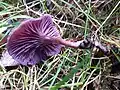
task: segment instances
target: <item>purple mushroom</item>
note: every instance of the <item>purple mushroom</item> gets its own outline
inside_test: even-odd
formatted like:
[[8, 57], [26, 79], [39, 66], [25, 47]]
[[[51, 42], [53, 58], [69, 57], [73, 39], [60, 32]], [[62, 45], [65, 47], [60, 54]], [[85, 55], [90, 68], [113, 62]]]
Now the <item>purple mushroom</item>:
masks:
[[67, 41], [61, 38], [60, 34], [53, 22], [52, 20], [52, 16], [48, 14], [46, 14], [36, 19], [30, 19], [25, 21], [20, 24], [20, 26], [15, 29], [11, 34], [8, 39], [7, 44], [7, 48], [8, 52], [13, 59], [23, 65], [33, 65], [38, 63], [46, 59], [47, 59], [48, 56], [52, 56], [58, 54], [60, 51], [62, 46], [64, 45], [69, 47], [78, 48], [89, 48], [94, 45], [88, 40], [87, 41], [85, 40], [74, 42]]

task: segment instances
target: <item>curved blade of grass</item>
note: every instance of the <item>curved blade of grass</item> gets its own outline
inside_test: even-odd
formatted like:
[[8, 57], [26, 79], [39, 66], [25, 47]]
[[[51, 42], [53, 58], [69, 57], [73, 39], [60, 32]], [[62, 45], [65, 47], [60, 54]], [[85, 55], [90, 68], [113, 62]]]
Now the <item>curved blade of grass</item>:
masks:
[[78, 72], [79, 68], [83, 67], [82, 66], [81, 63], [77, 63], [76, 67], [71, 70], [70, 73], [63, 78], [61, 82], [60, 80], [56, 85], [51, 87], [50, 90], [56, 90], [66, 83], [68, 80], [72, 78], [74, 74]]

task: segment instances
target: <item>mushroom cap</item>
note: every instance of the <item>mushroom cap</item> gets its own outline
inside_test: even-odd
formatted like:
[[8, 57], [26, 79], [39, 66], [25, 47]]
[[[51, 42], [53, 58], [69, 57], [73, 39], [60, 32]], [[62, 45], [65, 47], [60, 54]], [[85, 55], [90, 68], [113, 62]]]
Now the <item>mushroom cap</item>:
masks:
[[12, 56], [14, 60], [18, 61], [20, 64], [25, 65], [33, 65], [39, 63], [41, 61], [45, 60], [49, 56], [55, 55], [59, 53], [61, 49], [61, 45], [59, 43], [53, 42], [55, 41], [51, 39], [55, 37], [57, 37], [61, 38], [59, 32], [55, 26], [52, 20], [52, 16], [48, 14], [46, 14], [36, 19], [31, 19], [24, 21], [14, 30], [8, 39], [7, 45], [8, 53]]

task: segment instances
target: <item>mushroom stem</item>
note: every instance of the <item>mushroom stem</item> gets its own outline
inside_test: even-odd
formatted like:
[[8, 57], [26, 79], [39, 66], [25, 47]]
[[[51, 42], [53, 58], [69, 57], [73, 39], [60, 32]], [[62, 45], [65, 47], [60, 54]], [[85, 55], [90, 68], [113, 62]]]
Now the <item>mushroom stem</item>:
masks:
[[94, 44], [92, 41], [85, 39], [87, 40], [83, 40], [74, 42], [68, 41], [64, 39], [57, 37], [53, 38], [52, 39], [56, 42], [54, 43], [58, 43], [65, 46], [75, 48], [88, 49], [95, 47], [99, 48], [100, 50], [106, 54], [110, 52], [109, 51], [108, 48], [107, 48], [100, 43], [96, 41]]
[[84, 42], [82, 41], [78, 41], [74, 42], [68, 41], [64, 39], [61, 39], [60, 42], [60, 44], [70, 47], [75, 48], [79, 48], [80, 43]]
[[81, 44], [84, 40], [74, 42], [68, 41], [59, 37], [55, 37], [51, 39], [54, 40], [55, 43], [58, 43], [65, 46], [75, 48], [79, 48], [80, 42]]

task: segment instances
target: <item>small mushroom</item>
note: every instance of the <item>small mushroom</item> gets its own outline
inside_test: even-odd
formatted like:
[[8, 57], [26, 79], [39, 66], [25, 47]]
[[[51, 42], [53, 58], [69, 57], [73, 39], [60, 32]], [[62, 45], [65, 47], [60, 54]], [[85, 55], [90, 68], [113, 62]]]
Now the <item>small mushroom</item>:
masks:
[[[33, 65], [38, 63], [46, 59], [47, 59], [48, 56], [52, 56], [58, 54], [60, 51], [62, 46], [64, 45], [69, 47], [78, 48], [90, 48], [92, 45], [90, 41], [88, 42], [85, 40], [74, 42], [68, 41], [64, 39], [62, 39], [59, 32], [54, 24], [52, 20], [52, 16], [48, 14], [44, 14], [46, 15], [42, 15], [40, 18], [34, 19], [30, 19], [25, 21], [20, 24], [20, 26], [15, 29], [11, 34], [8, 39], [7, 44], [7, 48], [8, 52], [13, 59], [19, 63], [23, 65]], [[87, 45], [87, 47], [85, 46], [83, 45]], [[88, 45], [89, 44], [91, 45]]]

